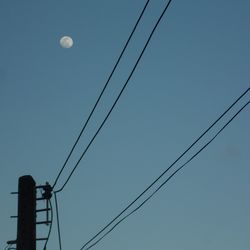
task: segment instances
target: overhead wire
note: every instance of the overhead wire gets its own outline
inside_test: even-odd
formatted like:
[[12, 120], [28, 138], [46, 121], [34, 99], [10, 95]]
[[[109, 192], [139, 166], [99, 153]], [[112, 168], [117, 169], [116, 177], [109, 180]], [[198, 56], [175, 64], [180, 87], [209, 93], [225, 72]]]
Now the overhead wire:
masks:
[[7, 250], [12, 249], [17, 249], [15, 248], [10, 247], [14, 244], [7, 244], [7, 246], [3, 249]]
[[55, 203], [56, 209], [57, 225], [58, 237], [59, 245], [59, 249], [62, 250], [62, 246], [61, 235], [60, 223], [59, 216], [59, 211], [58, 206], [57, 195], [55, 191], [54, 193]]
[[114, 225], [102, 236], [88, 247], [84, 249], [84, 246], [85, 248], [86, 244], [79, 250], [88, 250], [95, 246], [96, 245], [110, 233], [121, 223], [137, 211], [151, 199], [162, 187], [166, 185], [166, 183], [172, 179], [176, 174], [201, 153], [224, 129], [250, 104], [250, 101], [249, 101], [239, 109], [235, 114], [210, 140], [182, 165], [173, 172], [157, 189], [149, 196], [138, 206], [129, 213], [123, 217]]
[[142, 192], [130, 203], [116, 216], [100, 230], [89, 240], [85, 243], [81, 250], [100, 235], [102, 233], [110, 226], [123, 214], [137, 201], [161, 179], [178, 161], [195, 145], [221, 120], [244, 96], [249, 92], [250, 88], [249, 88], [241, 94], [221, 115], [195, 140], [194, 141], [184, 152], [180, 154], [174, 162], [164, 171]]
[[108, 119], [124, 91], [128, 84], [138, 65], [145, 51], [148, 46], [151, 39], [154, 33], [163, 17], [170, 5], [172, 1], [173, 0], [169, 0], [166, 5], [161, 14], [157, 20], [145, 44], [133, 68], [117, 97], [114, 102], [106, 116], [87, 146], [83, 152], [79, 159], [70, 173], [68, 177], [60, 189], [56, 190], [57, 193], [62, 191], [65, 187], [69, 181], [71, 177], [75, 171], [82, 159], [97, 136]]
[[14, 244], [9, 244], [3, 249], [8, 250], [15, 250], [17, 249], [11, 246]]
[[47, 236], [47, 240], [45, 241], [44, 248], [42, 249], [46, 250], [47, 245], [51, 234], [53, 222], [53, 209], [51, 200], [49, 199], [48, 201], [50, 206], [51, 216], [51, 221], [49, 231]]
[[58, 180], [66, 166], [75, 148], [83, 134], [90, 120], [100, 101], [111, 79], [127, 48], [129, 43], [135, 32], [137, 28], [139, 23], [143, 16], [147, 8], [150, 1], [151, 0], [147, 0], [135, 24], [123, 48], [111, 72], [106, 82], [91, 111], [82, 128], [76, 140], [67, 157], [56, 178], [52, 187], [54, 188], [56, 185], [58, 181]]

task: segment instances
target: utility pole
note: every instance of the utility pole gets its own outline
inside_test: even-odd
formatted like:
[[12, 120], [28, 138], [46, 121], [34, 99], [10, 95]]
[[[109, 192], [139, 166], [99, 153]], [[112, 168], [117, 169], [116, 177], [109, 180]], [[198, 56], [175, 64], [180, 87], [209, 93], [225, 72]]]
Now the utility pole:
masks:
[[[52, 195], [52, 188], [48, 182], [44, 185], [37, 186], [31, 175], [20, 176], [18, 183], [18, 192], [13, 192], [10, 194], [18, 194], [18, 216], [11, 216], [11, 218], [17, 218], [17, 236], [16, 240], [7, 241], [7, 245], [16, 245], [16, 250], [36, 250], [36, 241], [46, 241], [44, 248], [45, 250], [46, 248], [48, 237], [36, 238], [36, 225], [52, 225], [52, 216], [51, 205], [49, 206]], [[39, 201], [46, 201], [46, 208], [40, 209], [36, 209], [36, 203]], [[46, 220], [37, 221], [37, 213], [41, 214], [46, 213]], [[43, 190], [41, 197], [37, 198], [36, 191], [38, 189]]]
[[31, 175], [26, 175], [19, 178], [18, 191], [18, 211], [17, 234], [17, 250], [36, 250], [36, 184]]

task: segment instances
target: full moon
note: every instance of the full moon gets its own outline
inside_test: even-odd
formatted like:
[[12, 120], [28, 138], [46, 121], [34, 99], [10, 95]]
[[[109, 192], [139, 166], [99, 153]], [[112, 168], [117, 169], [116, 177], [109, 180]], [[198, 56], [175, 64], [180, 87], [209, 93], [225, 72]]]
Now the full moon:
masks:
[[67, 36], [63, 36], [60, 40], [60, 45], [64, 48], [71, 48], [73, 45], [73, 41], [71, 37]]

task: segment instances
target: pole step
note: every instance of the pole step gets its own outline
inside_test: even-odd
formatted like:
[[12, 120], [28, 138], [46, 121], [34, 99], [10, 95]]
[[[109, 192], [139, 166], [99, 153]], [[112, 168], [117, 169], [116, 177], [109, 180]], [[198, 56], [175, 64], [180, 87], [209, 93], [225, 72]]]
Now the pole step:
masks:
[[46, 209], [39, 209], [35, 211], [37, 212], [41, 212], [50, 211], [52, 209], [48, 208], [44, 208]]
[[49, 238], [37, 238], [36, 241], [45, 241]]
[[36, 222], [36, 224], [51, 224], [53, 222], [50, 220], [48, 221], [44, 221]]
[[17, 244], [17, 240], [9, 240], [11, 241], [7, 241], [8, 246], [9, 245], [12, 245]]

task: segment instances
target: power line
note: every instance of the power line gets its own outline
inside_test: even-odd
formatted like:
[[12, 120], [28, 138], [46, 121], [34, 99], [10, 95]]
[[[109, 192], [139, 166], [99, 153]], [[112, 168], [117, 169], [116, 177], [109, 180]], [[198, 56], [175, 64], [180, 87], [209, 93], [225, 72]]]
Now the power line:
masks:
[[123, 55], [126, 50], [129, 43], [146, 9], [150, 1], [151, 0], [147, 0], [147, 1], [142, 10], [129, 36], [129, 37], [126, 42], [111, 72], [103, 88], [88, 117], [83, 126], [81, 131], [69, 153], [58, 175], [57, 176], [53, 185], [53, 190], [58, 180], [70, 158], [83, 133], [85, 130], [94, 112], [100, 101], [117, 67]]
[[138, 200], [153, 186], [181, 159], [191, 148], [215, 126], [242, 98], [249, 92], [250, 88], [249, 88], [244, 92], [227, 108], [211, 125], [194, 141], [178, 158], [161, 174], [141, 193], [115, 217], [105, 226], [94, 235], [90, 240], [85, 243], [81, 250], [85, 247], [91, 242], [95, 239], [103, 232], [112, 224], [123, 214]]
[[[172, 179], [176, 174], [201, 153], [208, 145], [212, 143], [217, 136], [237, 117], [250, 103], [250, 101], [249, 101], [239, 109], [221, 129], [199, 150], [182, 165], [173, 172], [157, 189], [149, 196], [138, 206], [129, 213], [122, 218], [110, 229], [101, 237], [97, 240], [91, 245], [84, 250], [88, 250], [95, 246], [97, 244], [110, 233], [122, 222], [137, 211], [155, 195], [162, 187], [166, 185], [166, 183]], [[83, 250], [86, 245], [86, 244], [80, 249]]]
[[17, 248], [10, 247], [14, 244], [9, 244], [3, 249], [8, 250], [13, 250]]
[[75, 165], [73, 169], [70, 173], [68, 177], [65, 182], [59, 190], [55, 191], [56, 193], [61, 192], [69, 181], [72, 175], [75, 171], [82, 159], [97, 136], [106, 122], [113, 110], [119, 100], [121, 96], [128, 84], [138, 65], [155, 31], [164, 15], [169, 6], [172, 1], [173, 0], [169, 0], [166, 6], [162, 12], [156, 23], [153, 28], [141, 52], [131, 72], [122, 88], [117, 97], [106, 116], [94, 135], [85, 149], [79, 159]]
[[17, 249], [11, 246], [14, 244], [7, 244], [7, 246], [3, 249], [8, 250], [15, 250]]
[[47, 244], [49, 240], [51, 233], [53, 222], [53, 209], [52, 204], [50, 198], [48, 201], [50, 206], [51, 212], [51, 221], [49, 230], [48, 234], [47, 239], [46, 241], [43, 249], [46, 250]]
[[56, 194], [54, 191], [55, 202], [56, 208], [57, 224], [58, 237], [59, 243], [59, 249], [62, 250], [61, 236], [60, 223], [59, 218], [59, 214], [58, 203]]

